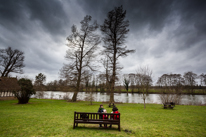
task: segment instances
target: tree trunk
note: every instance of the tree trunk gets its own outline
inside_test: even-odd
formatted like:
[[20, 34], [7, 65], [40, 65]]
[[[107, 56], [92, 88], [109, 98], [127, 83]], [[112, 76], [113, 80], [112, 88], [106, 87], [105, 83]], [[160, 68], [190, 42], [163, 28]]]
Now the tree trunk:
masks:
[[26, 97], [21, 97], [23, 98], [18, 98], [18, 104], [24, 104], [28, 103], [30, 98]]
[[81, 74], [82, 72], [82, 56], [83, 52], [83, 48], [82, 46], [81, 54], [80, 63], [78, 73], [79, 73], [77, 81], [77, 86], [76, 91], [73, 96], [72, 98], [72, 102], [76, 102], [77, 100], [77, 95], [80, 90]]
[[[77, 86], [76, 90], [73, 95], [72, 100], [72, 102], [76, 102], [77, 100], [77, 95], [80, 90], [80, 80], [77, 81]], [[78, 79], [79, 79], [79, 78], [78, 77]]]
[[91, 99], [90, 103], [92, 106], [93, 97], [93, 93], [92, 90], [90, 94], [92, 95], [90, 95]]
[[93, 95], [92, 97], [92, 90], [90, 93], [90, 103], [92, 106], [93, 97], [92, 99]]
[[116, 69], [116, 45], [115, 45], [113, 59], [114, 63], [113, 64], [112, 77], [111, 85], [110, 98], [110, 103], [114, 102], [114, 89], [115, 83]]
[[113, 103], [114, 101], [114, 93], [112, 91], [110, 94], [110, 103]]
[[77, 100], [77, 96], [78, 92], [76, 92], [78, 91], [74, 92], [72, 99], [72, 102], [76, 102]]
[[144, 110], [146, 108], [145, 99], [144, 97], [143, 101], [144, 99]]
[[112, 80], [112, 83], [110, 93], [110, 103], [114, 102], [114, 80]]

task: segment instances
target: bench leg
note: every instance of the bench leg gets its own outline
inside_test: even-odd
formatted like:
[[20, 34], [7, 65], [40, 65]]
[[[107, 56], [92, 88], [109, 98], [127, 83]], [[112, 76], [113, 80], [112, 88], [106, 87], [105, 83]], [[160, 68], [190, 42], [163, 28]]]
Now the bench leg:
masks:
[[118, 128], [120, 132], [120, 124], [118, 124]]
[[77, 128], [78, 124], [77, 122], [75, 126], [75, 122], [74, 121], [73, 128], [74, 130], [76, 126]]

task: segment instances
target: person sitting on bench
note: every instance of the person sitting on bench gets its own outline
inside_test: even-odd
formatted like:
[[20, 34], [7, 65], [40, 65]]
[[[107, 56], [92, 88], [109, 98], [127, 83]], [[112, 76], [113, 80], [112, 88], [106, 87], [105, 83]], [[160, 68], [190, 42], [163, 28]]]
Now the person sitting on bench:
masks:
[[[104, 114], [103, 115], [103, 119], [108, 119], [108, 116]], [[107, 113], [106, 108], [105, 110], [104, 108], [103, 113]], [[107, 128], [107, 124], [104, 124], [104, 128]]]
[[[115, 107], [111, 110], [114, 111], [110, 113], [119, 113], [118, 109], [119, 108]], [[114, 115], [110, 117], [112, 118], [110, 119], [115, 119], [113, 120], [119, 119], [119, 115]], [[112, 123], [110, 126], [111, 129], [112, 125]]]
[[[103, 113], [103, 109], [104, 110], [102, 103], [100, 106], [100, 108], [99, 108], [97, 113]], [[99, 115], [99, 119], [102, 119], [103, 118], [102, 115]], [[99, 124], [99, 127], [102, 127], [102, 124]]]
[[172, 100], [170, 103], [171, 105], [175, 105], [175, 104]]

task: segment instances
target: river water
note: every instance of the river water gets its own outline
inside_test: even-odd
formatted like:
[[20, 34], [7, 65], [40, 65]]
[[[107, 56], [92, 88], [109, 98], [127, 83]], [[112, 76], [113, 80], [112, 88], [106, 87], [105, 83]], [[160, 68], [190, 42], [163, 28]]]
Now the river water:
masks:
[[[114, 93], [114, 98], [115, 102], [130, 103], [143, 103], [142, 94], [135, 93], [131, 94], [130, 92], [127, 96], [127, 93]], [[206, 102], [206, 95], [182, 95], [182, 100], [181, 98], [180, 104], [185, 105], [198, 105], [205, 104]], [[43, 98], [48, 99], [52, 99], [50, 98], [57, 99], [64, 99], [65, 94], [66, 95], [71, 99], [73, 95], [73, 92], [69, 92], [53, 91], [45, 91], [44, 94]], [[93, 97], [93, 101], [98, 102], [105, 102], [109, 101], [110, 95], [106, 93], [94, 92], [92, 96]], [[162, 104], [160, 99], [159, 94], [149, 94], [146, 98], [146, 103]], [[85, 101], [87, 97], [90, 97], [90, 93], [83, 92], [79, 92], [77, 98], [78, 100], [82, 100]], [[32, 96], [32, 98], [39, 98], [38, 96], [38, 91], [37, 91], [37, 95], [35, 95]]]

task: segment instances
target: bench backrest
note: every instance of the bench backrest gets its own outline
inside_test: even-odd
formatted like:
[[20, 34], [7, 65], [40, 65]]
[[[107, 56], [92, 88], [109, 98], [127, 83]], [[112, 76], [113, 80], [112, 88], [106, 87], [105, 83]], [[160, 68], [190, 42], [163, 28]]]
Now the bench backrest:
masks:
[[[104, 120], [102, 121], [107, 120], [120, 121], [120, 113], [98, 113], [82, 112], [76, 112], [75, 110], [74, 115], [74, 120], [95, 120], [97, 121], [102, 120], [100, 121]], [[107, 115], [107, 118], [109, 119], [103, 119], [103, 115]]]

